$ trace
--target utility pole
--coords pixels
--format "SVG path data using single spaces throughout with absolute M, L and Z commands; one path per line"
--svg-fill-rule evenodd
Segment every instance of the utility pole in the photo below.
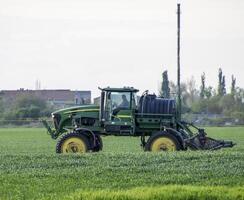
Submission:
M 180 78 L 180 15 L 181 13 L 180 8 L 180 4 L 177 4 L 177 85 L 178 101 L 178 119 L 181 120 L 181 95 Z

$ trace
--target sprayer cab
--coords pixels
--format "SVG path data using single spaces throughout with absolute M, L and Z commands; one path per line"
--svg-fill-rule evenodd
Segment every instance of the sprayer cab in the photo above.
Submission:
M 101 126 L 103 126 L 106 133 L 113 133 L 129 135 L 133 135 L 134 133 L 134 125 L 135 127 L 134 120 L 135 114 L 137 107 L 137 98 L 136 94 L 139 90 L 136 89 L 132 87 L 116 88 L 112 88 L 108 87 L 106 88 L 102 88 L 104 89 L 99 88 L 101 91 L 100 106 L 99 119 Z

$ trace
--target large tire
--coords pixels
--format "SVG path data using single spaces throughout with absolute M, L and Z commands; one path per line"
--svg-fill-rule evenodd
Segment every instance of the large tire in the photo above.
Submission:
M 163 131 L 164 132 L 160 132 L 156 133 L 149 137 L 149 138 L 145 146 L 145 151 L 159 152 L 160 151 L 176 151 L 181 150 L 181 146 L 179 142 L 175 136 L 167 132 Z
M 102 150 L 103 148 L 103 143 L 102 139 L 100 135 L 96 135 L 96 145 L 93 149 L 93 152 L 97 152 Z
M 70 132 L 72 133 L 65 134 L 58 142 L 56 146 L 56 153 L 84 153 L 88 152 L 91 148 L 88 138 L 84 135 L 74 132 Z

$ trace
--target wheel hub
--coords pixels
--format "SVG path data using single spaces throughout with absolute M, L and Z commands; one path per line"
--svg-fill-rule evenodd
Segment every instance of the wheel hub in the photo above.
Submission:
M 170 138 L 164 137 L 159 137 L 161 138 L 157 138 L 153 143 L 151 147 L 151 149 L 153 152 L 166 151 L 176 151 L 176 146 L 174 142 L 174 140 L 173 142 Z
M 62 152 L 65 153 L 85 153 L 87 150 L 87 148 L 85 144 L 80 138 L 77 138 L 73 137 L 75 138 L 70 138 L 65 141 L 62 146 Z

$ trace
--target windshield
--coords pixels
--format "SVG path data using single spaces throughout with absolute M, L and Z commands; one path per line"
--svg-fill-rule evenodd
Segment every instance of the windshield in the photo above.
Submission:
M 113 108 L 117 108 L 120 107 L 118 108 L 129 109 L 131 107 L 130 103 L 131 93 L 129 92 L 112 92 L 110 93 L 110 97 L 111 103 Z

